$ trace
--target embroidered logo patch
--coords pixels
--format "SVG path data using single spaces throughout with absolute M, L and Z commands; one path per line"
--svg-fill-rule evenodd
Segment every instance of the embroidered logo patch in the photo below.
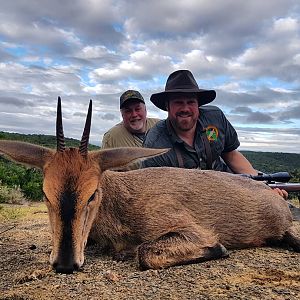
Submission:
M 206 127 L 206 134 L 209 141 L 216 141 L 218 137 L 218 129 L 214 126 L 210 125 Z

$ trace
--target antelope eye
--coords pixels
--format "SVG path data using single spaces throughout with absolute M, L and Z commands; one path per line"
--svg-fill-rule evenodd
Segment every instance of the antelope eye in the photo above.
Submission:
M 95 191 L 88 200 L 87 204 L 88 202 L 88 204 L 94 200 L 95 199 L 96 191 Z

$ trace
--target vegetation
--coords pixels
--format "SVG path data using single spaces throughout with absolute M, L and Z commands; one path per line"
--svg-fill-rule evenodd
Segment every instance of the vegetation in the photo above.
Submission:
M 288 153 L 261 152 L 247 151 L 241 151 L 245 157 L 249 160 L 256 169 L 261 171 L 265 173 L 270 173 L 286 171 L 291 173 L 299 170 L 295 173 L 295 177 L 300 171 L 300 154 Z
M 24 203 L 26 199 L 23 193 L 20 188 L 21 187 L 17 187 L 13 188 L 3 184 L 0 181 L 0 203 L 20 204 L 22 204 Z
M 0 207 L 0 223 L 3 223 L 7 221 L 16 221 L 28 219 L 32 220 L 35 219 L 48 218 L 46 205 L 43 203 L 35 203 L 32 205 L 13 205 L 1 204 Z
M 12 200 L 15 196 L 15 201 L 20 202 L 26 198 L 36 201 L 40 201 L 43 197 L 42 190 L 42 174 L 40 170 L 33 168 L 29 168 L 0 157 L 0 203 L 8 202 L 12 203 L 14 201 Z
M 0 156 L 0 203 L 21 203 L 28 199 L 35 201 L 41 201 L 43 197 L 42 188 L 42 174 L 40 170 L 23 166 L 10 161 Z M 272 173 L 282 171 L 289 172 L 292 177 L 292 182 L 300 182 L 300 154 L 264 152 L 241 151 L 249 160 L 256 169 L 266 173 Z M 41 145 L 47 147 L 52 148 L 56 147 L 56 136 L 32 134 L 28 135 L 15 133 L 4 132 L 0 131 L 0 139 L 18 140 Z M 80 142 L 78 140 L 70 138 L 65 139 L 67 147 L 78 147 Z M 100 148 L 90 144 L 89 150 L 95 150 Z
M 27 134 L 12 133 L 0 131 L 0 139 L 13 140 L 17 140 L 31 143 L 40 145 L 45 147 L 54 148 L 56 147 L 56 137 L 51 135 L 31 134 Z M 77 140 L 72 138 L 65 138 L 65 142 L 67 147 L 78 147 L 80 143 L 81 142 Z M 90 144 L 89 146 L 89 150 L 95 150 L 100 148 L 98 147 Z

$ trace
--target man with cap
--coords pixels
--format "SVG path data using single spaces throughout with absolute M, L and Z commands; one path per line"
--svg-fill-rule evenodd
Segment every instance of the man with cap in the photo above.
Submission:
M 164 92 L 153 94 L 150 99 L 155 106 L 163 110 L 168 112 L 168 119 L 160 121 L 149 131 L 144 142 L 143 146 L 151 148 L 172 148 L 168 153 L 144 160 L 141 167 L 157 167 L 161 166 L 209 169 L 245 174 L 257 175 L 258 173 L 249 162 L 237 149 L 240 145 L 236 131 L 219 108 L 212 106 L 202 106 L 213 101 L 216 96 L 216 91 L 200 89 L 192 73 L 187 70 L 179 70 L 174 72 L 168 77 Z M 282 196 L 287 197 L 287 192 L 280 190 L 276 191 Z
M 102 142 L 102 148 L 130 147 L 142 147 L 143 142 L 146 132 L 154 125 L 159 121 L 159 119 L 151 118 L 147 118 L 147 112 L 144 99 L 140 92 L 133 90 L 127 90 L 121 95 L 120 100 L 120 109 L 123 121 L 113 127 L 108 131 L 104 135 Z

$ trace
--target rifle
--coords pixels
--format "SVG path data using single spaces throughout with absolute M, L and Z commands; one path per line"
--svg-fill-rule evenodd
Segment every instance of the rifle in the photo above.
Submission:
M 278 188 L 284 190 L 288 192 L 300 192 L 300 183 L 289 183 L 289 180 L 292 178 L 288 172 L 276 172 L 278 173 L 268 174 L 260 173 L 257 175 L 248 175 L 242 174 L 242 176 L 248 177 L 254 180 L 259 181 L 264 181 L 267 185 L 273 189 Z
M 264 181 L 269 187 L 273 189 L 278 188 L 284 190 L 288 192 L 300 192 L 300 183 L 289 183 L 289 180 L 292 178 L 288 172 L 280 172 L 276 173 L 270 174 L 259 173 L 256 176 L 252 175 L 243 174 L 241 175 L 258 181 Z M 294 220 L 295 221 L 300 221 L 300 208 L 296 206 L 289 201 L 287 201 Z M 298 193 L 298 199 L 300 203 L 300 197 Z

